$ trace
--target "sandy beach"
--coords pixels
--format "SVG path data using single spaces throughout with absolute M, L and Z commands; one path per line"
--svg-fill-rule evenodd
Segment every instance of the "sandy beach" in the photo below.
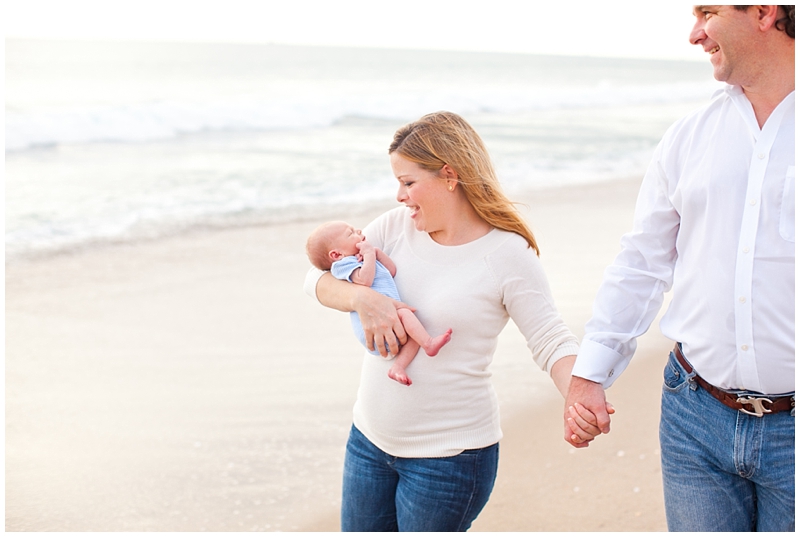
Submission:
M 348 315 L 321 307 L 303 293 L 302 284 L 308 265 L 303 248 L 306 235 L 319 223 L 312 220 L 282 225 L 199 231 L 163 240 L 111 246 L 11 264 L 6 267 L 6 531 L 337 531 L 341 468 L 363 352 L 350 331 Z M 642 338 L 634 362 L 607 395 L 617 408 L 611 434 L 597 439 L 589 449 L 576 450 L 562 440 L 561 399 L 545 374 L 536 369 L 515 326 L 511 323 L 502 335 L 494 366 L 494 383 L 502 404 L 503 428 L 499 474 L 492 498 L 473 526 L 473 531 L 666 531 L 659 469 L 658 428 L 661 373 L 670 345 L 655 326 Z M 619 237 L 631 224 L 639 179 L 622 179 L 615 182 L 542 191 L 519 198 L 534 229 L 558 307 L 570 328 L 581 338 L 603 270 L 617 252 Z M 341 217 L 362 225 L 387 207 L 377 207 Z

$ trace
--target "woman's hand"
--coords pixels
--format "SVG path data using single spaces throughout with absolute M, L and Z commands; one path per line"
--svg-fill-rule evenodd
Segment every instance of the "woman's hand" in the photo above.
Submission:
M 345 312 L 357 311 L 365 333 L 367 346 L 372 350 L 376 349 L 384 357 L 388 356 L 387 345 L 391 354 L 396 355 L 399 351 L 399 347 L 407 342 L 407 335 L 397 314 L 397 309 L 406 308 L 415 311 L 411 307 L 401 302 L 393 300 L 367 287 L 336 279 L 327 271 L 317 281 L 315 292 L 320 304 Z
M 566 422 L 565 433 L 565 437 L 569 438 L 568 442 L 577 447 L 585 447 L 597 436 L 603 433 L 598 425 L 596 416 L 579 402 L 576 402 L 565 410 L 565 418 Z M 606 411 L 609 415 L 614 414 L 615 410 L 613 406 L 610 402 L 606 401 L 605 406 Z
M 356 292 L 353 303 L 354 309 L 358 314 L 364 331 L 368 348 L 372 351 L 376 349 L 385 358 L 390 352 L 393 356 L 399 353 L 400 346 L 407 342 L 407 336 L 396 310 L 404 307 L 413 310 L 407 305 L 387 297 L 365 286 L 355 286 Z M 390 349 L 387 353 L 387 344 Z

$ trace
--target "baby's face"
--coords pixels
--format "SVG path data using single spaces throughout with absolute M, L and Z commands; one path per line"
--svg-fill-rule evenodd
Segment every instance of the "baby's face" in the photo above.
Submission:
M 365 239 L 361 231 L 356 229 L 349 225 L 344 223 L 332 231 L 333 235 L 333 240 L 332 242 L 337 250 L 341 251 L 343 255 L 348 256 L 356 255 L 359 251 L 357 245 Z

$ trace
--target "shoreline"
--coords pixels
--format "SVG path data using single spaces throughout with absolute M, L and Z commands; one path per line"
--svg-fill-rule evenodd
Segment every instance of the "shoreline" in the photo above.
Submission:
M 195 232 L 148 241 L 107 246 L 6 264 L 6 529 L 10 531 L 337 531 L 341 465 L 359 378 L 361 347 L 352 336 L 347 315 L 318 306 L 301 291 L 308 264 L 303 250 L 306 236 L 320 219 L 274 225 L 255 225 Z M 511 323 L 500 337 L 493 378 L 501 403 L 504 434 L 499 475 L 491 500 L 473 526 L 474 531 L 605 530 L 665 530 L 657 458 L 658 385 L 667 343 L 655 327 L 643 338 L 629 372 L 608 392 L 617 409 L 610 436 L 599 438 L 587 450 L 574 450 L 561 439 L 561 399 L 547 377 L 534 366 L 516 328 Z M 625 180 L 540 190 L 510 196 L 530 207 L 523 211 L 533 226 L 556 303 L 569 328 L 580 338 L 605 266 L 615 257 L 620 235 L 630 227 L 639 180 Z M 339 216 L 364 224 L 383 210 L 376 208 Z
M 350 218 L 363 220 L 364 224 L 376 216 L 397 206 L 397 202 L 391 197 L 376 200 L 352 202 L 332 208 L 326 204 L 292 207 L 275 208 L 247 218 L 230 215 L 218 217 L 216 221 L 210 220 L 191 223 L 155 225 L 150 232 L 113 237 L 98 237 L 69 244 L 6 252 L 5 263 L 6 268 L 25 263 L 44 263 L 63 257 L 86 255 L 99 251 L 141 246 L 171 240 L 197 240 L 206 235 L 251 228 L 273 228 L 288 225 L 315 225 L 321 222 L 341 218 L 343 214 Z M 525 205 L 527 200 L 552 195 L 548 193 L 585 188 L 601 188 L 630 180 L 626 179 L 598 180 L 564 185 L 544 185 L 519 190 L 508 194 L 514 204 Z

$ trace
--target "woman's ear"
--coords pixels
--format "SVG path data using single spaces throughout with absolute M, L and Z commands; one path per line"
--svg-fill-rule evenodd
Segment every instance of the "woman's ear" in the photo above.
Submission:
M 453 192 L 458 183 L 458 174 L 452 167 L 447 164 L 444 164 L 440 171 L 440 176 L 446 180 L 448 191 Z
M 453 180 L 457 183 L 458 178 L 458 174 L 450 165 L 444 164 L 440 171 L 440 176 L 448 181 Z

